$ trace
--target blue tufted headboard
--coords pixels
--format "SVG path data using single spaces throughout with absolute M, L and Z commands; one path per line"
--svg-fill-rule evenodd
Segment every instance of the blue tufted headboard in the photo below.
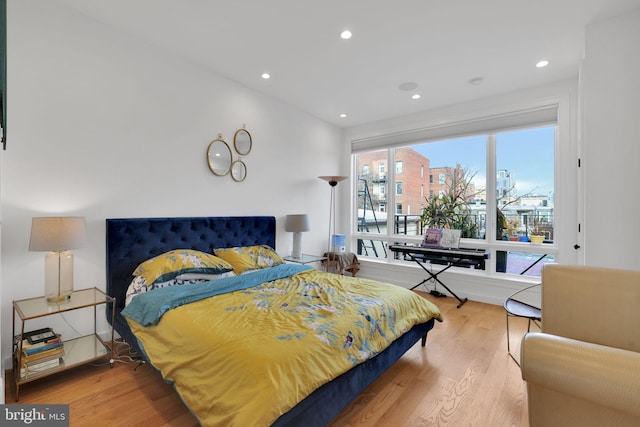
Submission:
M 115 330 L 131 345 L 138 350 L 136 341 L 129 329 L 128 325 L 119 312 L 123 309 L 127 289 L 132 279 L 132 273 L 141 262 L 152 257 L 173 249 L 194 249 L 209 253 L 215 248 L 266 244 L 275 249 L 275 217 L 266 216 L 236 217 L 199 217 L 106 219 L 106 292 L 116 298 Z M 111 323 L 111 308 L 107 308 L 107 319 Z

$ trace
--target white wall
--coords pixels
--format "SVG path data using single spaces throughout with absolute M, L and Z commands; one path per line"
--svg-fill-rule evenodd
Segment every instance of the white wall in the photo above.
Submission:
M 348 173 L 341 166 L 341 130 L 278 101 L 255 92 L 172 55 L 47 0 L 11 1 L 8 5 L 8 114 L 9 130 L 7 151 L 2 153 L 2 286 L 0 298 L 2 317 L 2 361 L 10 356 L 12 300 L 42 295 L 44 253 L 27 251 L 32 216 L 79 215 L 87 218 L 90 247 L 75 250 L 75 288 L 105 287 L 105 217 L 241 215 L 272 215 L 278 218 L 277 250 L 282 254 L 290 254 L 293 235 L 284 231 L 284 216 L 289 213 L 310 213 L 312 230 L 302 237 L 304 252 L 317 253 L 327 246 L 329 186 L 317 176 Z M 253 151 L 243 159 L 249 171 L 245 181 L 237 184 L 229 177 L 217 177 L 210 173 L 205 160 L 207 145 L 220 133 L 231 144 L 234 131 L 244 125 L 253 135 Z M 77 328 L 83 319 L 70 318 Z
M 640 180 L 640 83 L 640 8 L 631 13 L 588 26 L 586 32 L 585 54 L 580 73 L 581 122 L 585 186 L 585 262 L 590 265 L 640 270 L 638 242 L 640 241 L 640 228 L 637 223 L 640 212 L 639 184 Z

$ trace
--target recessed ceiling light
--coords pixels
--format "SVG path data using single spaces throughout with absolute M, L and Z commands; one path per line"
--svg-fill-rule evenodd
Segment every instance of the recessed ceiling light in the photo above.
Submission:
M 412 94 L 412 99 L 416 100 L 421 98 L 421 95 L 419 94 L 414 94 L 413 96 Z
M 540 60 L 536 65 L 537 68 L 542 68 L 547 66 L 548 64 L 549 66 L 549 61 L 545 60 Z
M 352 36 L 352 35 L 351 31 L 347 30 L 344 30 L 340 35 L 341 38 L 346 40 L 351 38 Z
M 272 76 L 268 73 L 262 73 L 261 76 L 264 80 L 265 78 L 265 80 L 270 78 Z
M 338 116 L 341 118 L 346 118 L 347 116 L 347 114 L 343 113 L 342 113 Z

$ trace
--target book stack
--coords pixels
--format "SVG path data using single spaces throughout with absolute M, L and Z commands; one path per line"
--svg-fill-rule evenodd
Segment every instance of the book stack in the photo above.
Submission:
M 20 374 L 21 378 L 27 378 L 30 376 L 39 374 L 53 368 L 60 366 L 63 362 L 61 358 L 64 354 L 64 346 L 61 337 L 53 332 L 50 328 L 25 333 L 25 337 L 22 342 L 22 348 Z

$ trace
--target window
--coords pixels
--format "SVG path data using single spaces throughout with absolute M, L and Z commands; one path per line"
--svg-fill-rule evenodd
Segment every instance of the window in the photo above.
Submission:
M 402 172 L 402 168 L 403 164 L 402 161 L 396 161 L 396 174 L 401 174 Z
M 493 270 L 488 274 L 499 273 L 540 276 L 542 264 L 555 261 L 555 196 L 556 180 L 554 176 L 558 129 L 555 123 L 550 124 L 522 126 L 516 130 L 494 131 L 456 138 L 427 140 L 370 151 L 362 149 L 355 150 L 356 166 L 363 156 L 371 156 L 373 152 L 380 159 L 395 160 L 397 174 L 403 171 L 402 183 L 394 177 L 395 193 L 387 201 L 395 206 L 395 216 L 364 214 L 369 218 L 368 231 L 356 230 L 357 247 L 361 246 L 359 233 L 375 233 L 385 237 L 377 237 L 389 244 L 408 241 L 412 236 L 418 244 L 426 227 L 461 229 L 462 233 L 461 245 L 484 248 L 491 252 Z M 428 216 L 430 208 L 456 211 L 455 215 L 443 220 L 436 215 Z M 540 232 L 544 237 L 544 243 L 534 246 L 522 245 L 532 234 Z M 391 257 L 392 255 L 378 251 L 380 257 Z M 381 205 L 377 212 L 383 213 Z M 363 253 L 357 255 L 370 256 Z

